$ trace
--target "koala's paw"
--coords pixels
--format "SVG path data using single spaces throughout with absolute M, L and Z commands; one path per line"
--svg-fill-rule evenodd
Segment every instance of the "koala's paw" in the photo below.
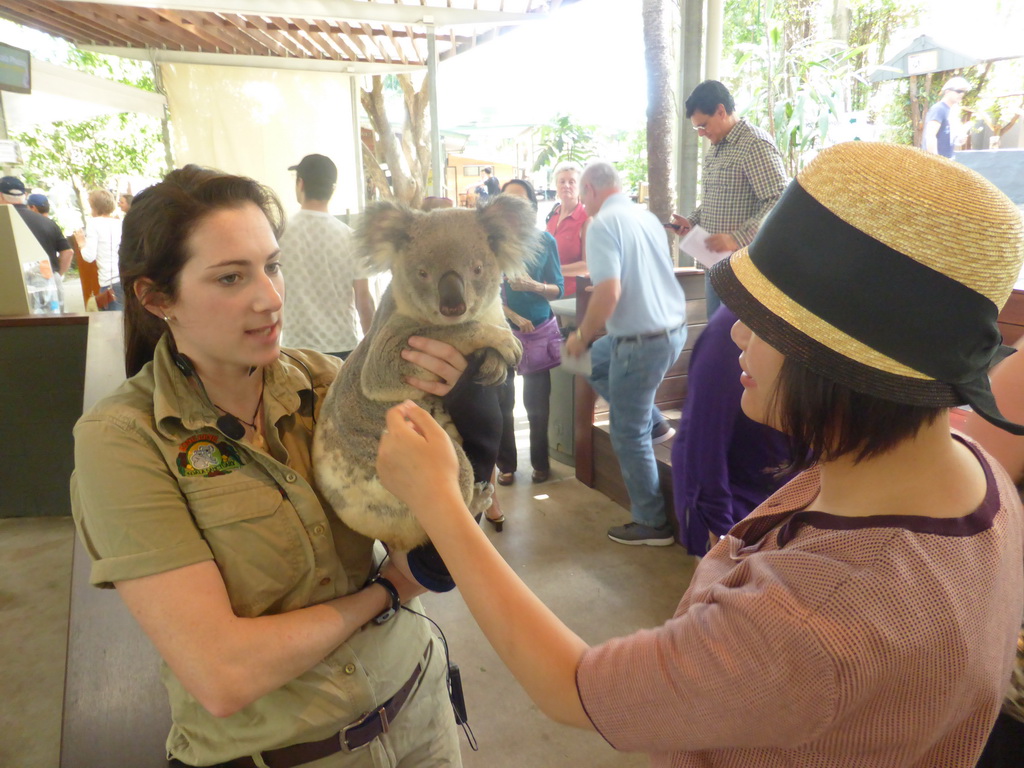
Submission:
M 478 517 L 482 514 L 490 507 L 494 490 L 494 486 L 489 482 L 482 482 L 473 484 L 472 495 L 467 507 L 474 517 Z
M 475 378 L 476 382 L 484 386 L 497 385 L 503 383 L 507 377 L 509 363 L 495 350 L 490 347 L 481 351 L 483 358 Z

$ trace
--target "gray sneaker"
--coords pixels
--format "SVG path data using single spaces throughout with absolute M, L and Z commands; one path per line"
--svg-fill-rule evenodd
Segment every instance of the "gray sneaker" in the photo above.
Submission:
M 656 528 L 633 522 L 620 526 L 614 526 L 608 530 L 608 537 L 615 542 L 628 545 L 669 546 L 675 543 L 671 526 L 666 524 L 662 527 Z
M 662 421 L 652 427 L 651 436 L 651 440 L 654 446 L 671 440 L 676 435 L 676 430 L 666 421 Z

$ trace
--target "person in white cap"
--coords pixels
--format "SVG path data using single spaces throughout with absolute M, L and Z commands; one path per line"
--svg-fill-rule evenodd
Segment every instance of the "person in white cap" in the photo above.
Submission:
M 962 101 L 963 97 L 970 89 L 970 84 L 965 78 L 957 76 L 948 80 L 942 88 L 940 101 L 935 104 L 930 108 L 926 118 L 922 140 L 924 149 L 929 152 L 949 158 L 953 157 L 955 143 L 950 118 L 951 110 Z

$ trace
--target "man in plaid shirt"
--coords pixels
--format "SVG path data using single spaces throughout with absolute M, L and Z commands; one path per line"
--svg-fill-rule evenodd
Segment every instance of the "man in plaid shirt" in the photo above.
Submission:
M 708 138 L 712 145 L 705 153 L 702 178 L 702 202 L 687 218 L 673 215 L 672 226 L 681 236 L 698 224 L 712 234 L 705 243 L 709 249 L 731 253 L 752 241 L 763 219 L 775 204 L 786 187 L 787 180 L 781 155 L 772 137 L 765 131 L 739 118 L 734 112 L 734 99 L 720 81 L 706 80 L 696 87 L 685 102 L 687 116 L 698 133 Z M 719 307 L 720 300 L 705 276 L 705 284 L 708 318 Z

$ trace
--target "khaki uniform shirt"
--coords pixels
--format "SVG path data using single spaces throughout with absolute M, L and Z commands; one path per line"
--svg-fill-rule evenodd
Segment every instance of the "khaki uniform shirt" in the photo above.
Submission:
M 290 350 L 310 371 L 285 356 L 265 370 L 264 408 L 266 416 L 268 452 L 226 438 L 214 425 L 218 414 L 195 384 L 174 367 L 165 337 L 158 345 L 153 362 L 81 418 L 75 428 L 76 468 L 71 481 L 73 513 L 81 538 L 92 559 L 91 583 L 103 587 L 213 559 L 220 569 L 235 613 L 242 618 L 281 613 L 343 596 L 361 588 L 371 572 L 373 541 L 352 531 L 331 513 L 315 489 L 310 458 L 314 405 L 309 383 L 311 379 L 317 411 L 340 364 L 336 359 L 311 352 Z M 404 611 L 381 627 L 370 623 L 307 672 L 227 718 L 211 717 L 164 664 L 161 677 L 169 693 L 173 722 L 167 743 L 169 754 L 188 764 L 206 765 L 290 744 L 325 738 L 390 698 L 411 675 L 430 638 L 425 621 Z

